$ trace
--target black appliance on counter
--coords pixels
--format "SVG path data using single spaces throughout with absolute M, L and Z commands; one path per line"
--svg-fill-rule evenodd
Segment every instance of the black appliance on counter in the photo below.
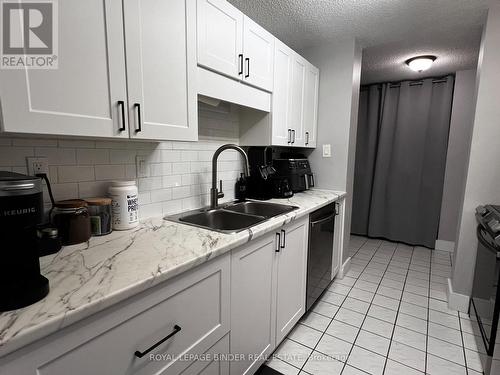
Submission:
M 308 255 L 307 268 L 306 307 L 306 311 L 308 311 L 329 285 L 333 279 L 332 271 L 335 222 L 335 218 L 338 214 L 338 203 L 332 203 L 315 211 L 310 214 Z
M 273 151 L 271 147 L 266 147 L 256 146 L 254 147 L 249 147 L 247 153 L 249 161 L 250 171 L 250 175 L 248 179 L 248 192 L 247 197 L 260 200 L 265 200 L 273 198 L 288 198 L 294 196 L 288 180 L 286 177 L 278 175 L 273 165 Z
M 492 370 L 492 359 L 495 351 L 495 356 L 499 356 L 500 345 L 495 343 L 500 341 L 496 338 L 500 311 L 500 290 L 498 286 L 500 282 L 500 206 L 490 205 L 480 206 L 476 208 L 476 218 L 478 223 L 477 232 L 478 244 L 474 277 L 469 309 L 469 313 L 472 319 L 476 320 L 479 328 L 479 332 L 475 332 L 478 345 L 484 345 L 487 355 L 484 359 L 483 367 L 485 374 L 497 374 L 500 369 Z
M 0 235 L 2 247 L 0 279 L 0 311 L 8 311 L 29 305 L 45 297 L 49 291 L 49 281 L 40 274 L 39 253 L 37 242 L 37 226 L 43 221 L 43 203 L 42 182 L 40 178 L 11 172 L 0 171 Z
M 287 153 L 283 153 L 280 158 L 273 160 L 273 165 L 276 170 L 278 176 L 285 178 L 289 181 L 291 189 L 294 193 L 303 191 L 314 187 L 314 176 L 311 170 L 310 164 L 306 157 L 302 154 Z

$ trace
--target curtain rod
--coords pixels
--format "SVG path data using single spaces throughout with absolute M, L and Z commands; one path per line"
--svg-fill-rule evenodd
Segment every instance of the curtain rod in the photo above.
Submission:
M 422 85 L 424 80 L 431 79 L 432 79 L 432 83 L 443 83 L 447 81 L 447 77 L 451 76 L 455 78 L 455 73 L 450 73 L 452 74 L 447 74 L 443 76 L 433 77 L 426 77 L 421 79 L 415 80 L 405 80 L 390 82 L 383 82 L 375 83 L 371 84 L 361 85 L 361 90 L 365 90 L 372 86 L 376 85 L 389 84 L 389 88 L 399 88 L 403 82 L 409 82 L 410 87 L 411 86 L 418 86 Z

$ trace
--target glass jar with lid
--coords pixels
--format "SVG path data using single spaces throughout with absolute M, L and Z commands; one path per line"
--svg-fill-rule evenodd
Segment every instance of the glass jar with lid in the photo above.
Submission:
M 94 198 L 86 198 L 85 200 L 87 203 L 90 216 L 91 226 L 91 234 L 94 236 L 99 236 L 108 234 L 112 232 L 112 212 L 111 205 L 112 201 L 111 198 L 103 197 L 98 197 Z
M 51 221 L 58 229 L 63 245 L 72 245 L 88 241 L 91 236 L 91 231 L 90 216 L 87 202 L 79 199 L 72 199 L 70 200 L 64 200 L 55 202 L 54 206 L 51 211 Z

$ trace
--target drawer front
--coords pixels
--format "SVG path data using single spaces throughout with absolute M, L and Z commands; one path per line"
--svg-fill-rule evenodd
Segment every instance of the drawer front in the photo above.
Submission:
M 195 362 L 189 366 L 186 370 L 182 372 L 182 375 L 229 375 L 229 363 L 228 359 L 229 349 L 229 333 L 208 350 Z
M 0 374 L 5 370 L 18 375 L 30 374 L 51 375 L 77 375 L 100 374 L 115 375 L 134 374 L 179 374 L 196 360 L 196 356 L 207 351 L 229 332 L 229 256 L 224 256 L 191 271 L 164 287 L 165 297 L 143 311 L 102 332 L 91 339 L 72 347 L 72 337 L 79 332 L 84 336 L 83 329 L 93 330 L 93 322 L 70 335 L 60 337 L 56 340 L 46 340 L 46 345 L 33 350 L 30 354 L 21 356 L 17 360 L 0 367 Z M 133 354 L 137 351 L 144 352 L 173 332 L 176 324 L 180 330 L 141 358 Z M 126 308 L 116 310 L 112 313 L 115 318 Z M 66 349 L 58 350 L 64 343 L 68 343 Z

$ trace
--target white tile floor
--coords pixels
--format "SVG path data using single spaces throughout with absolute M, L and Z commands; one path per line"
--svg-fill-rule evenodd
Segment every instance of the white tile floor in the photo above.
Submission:
M 388 374 L 394 375 L 431 374 L 482 374 L 480 356 L 484 355 L 484 349 L 476 344 L 477 328 L 468 316 L 447 308 L 446 297 L 446 283 L 451 271 L 451 260 L 450 253 L 354 236 L 350 240 L 351 269 L 343 280 L 335 280 L 321 299 L 293 330 L 277 350 L 267 365 L 285 375 Z

